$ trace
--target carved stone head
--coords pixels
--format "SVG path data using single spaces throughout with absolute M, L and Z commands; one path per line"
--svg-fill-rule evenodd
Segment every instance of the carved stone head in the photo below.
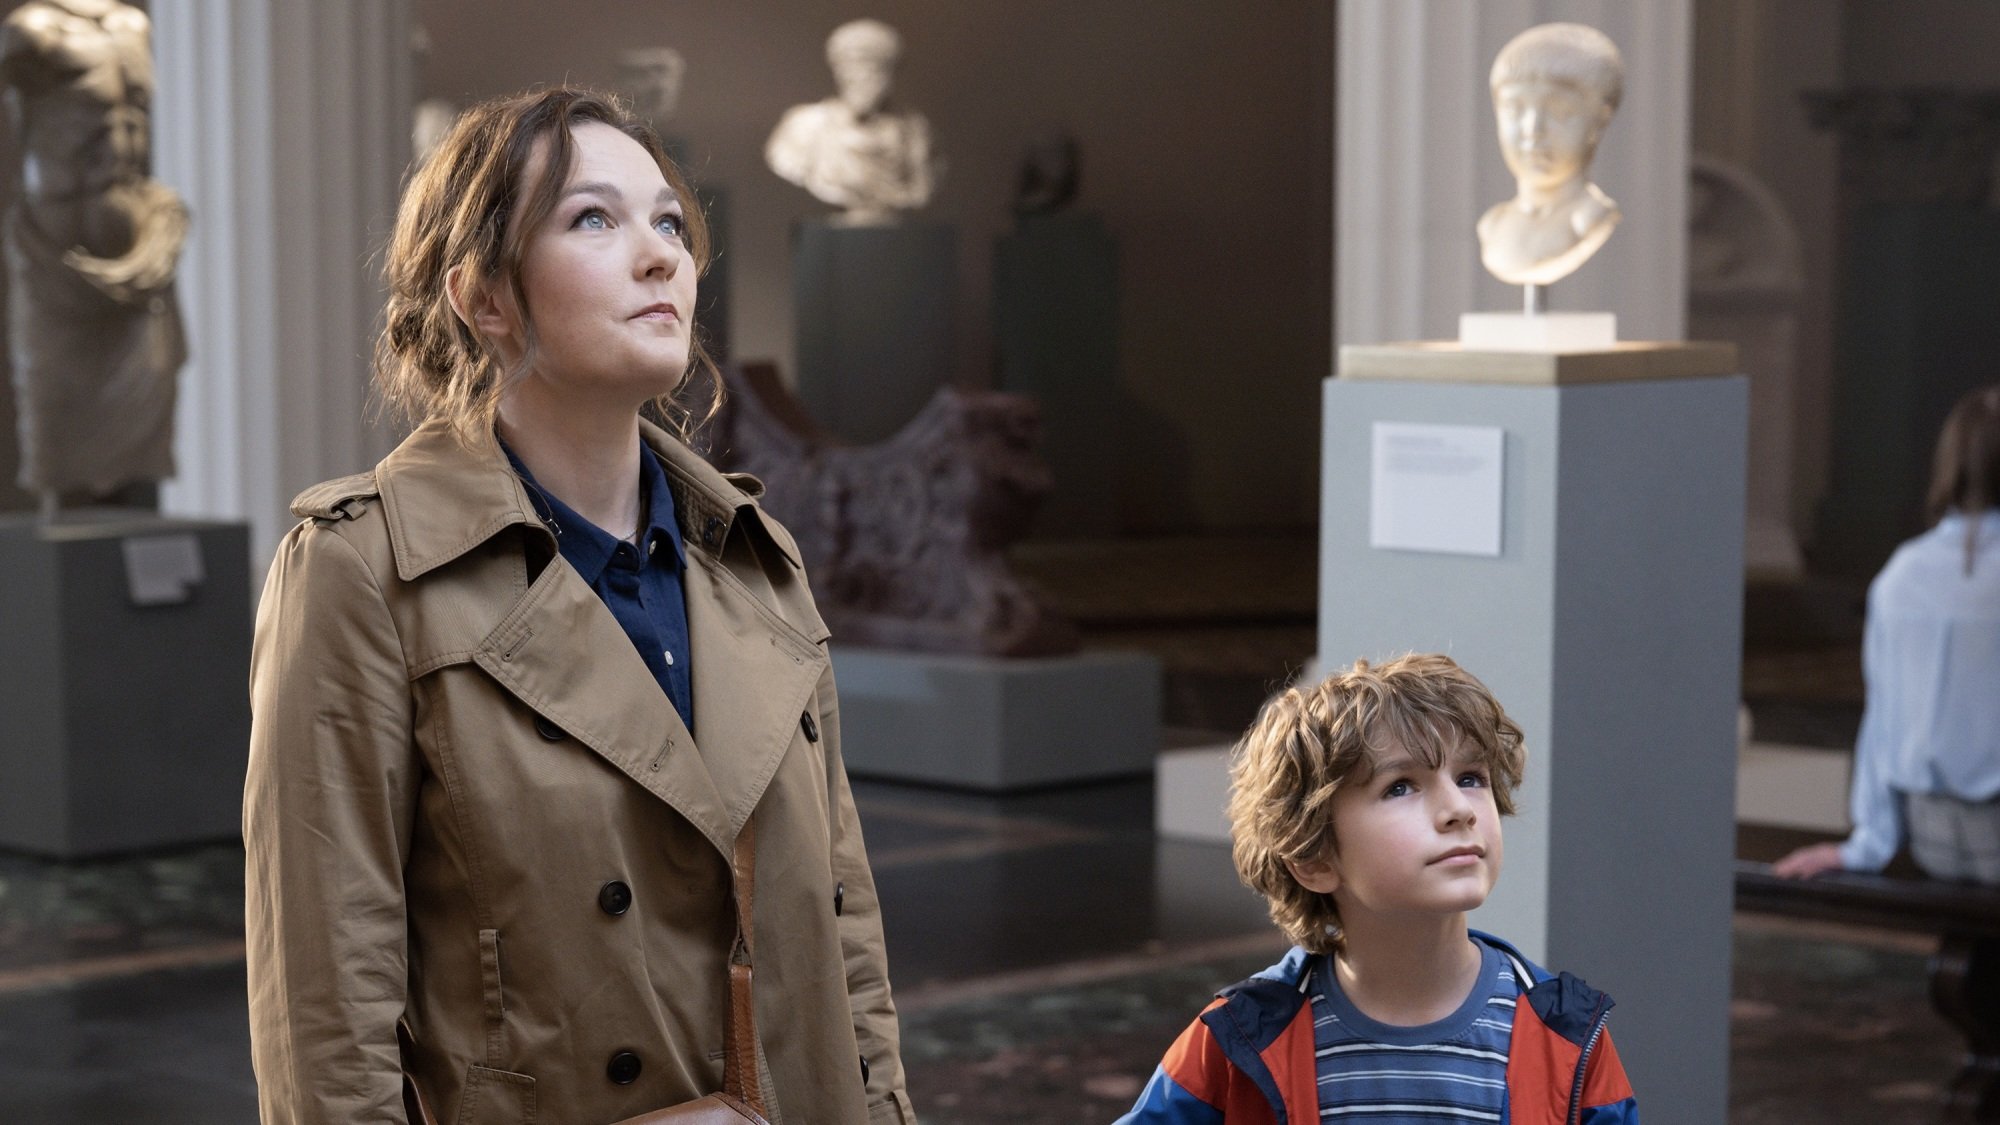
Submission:
M 900 35 L 888 25 L 872 19 L 861 19 L 846 23 L 835 29 L 827 41 L 827 56 L 840 98 L 856 115 L 865 117 L 879 109 L 888 97 L 901 49 Z

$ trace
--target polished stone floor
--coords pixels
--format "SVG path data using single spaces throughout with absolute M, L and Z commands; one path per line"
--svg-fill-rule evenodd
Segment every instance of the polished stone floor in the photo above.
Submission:
M 882 895 L 912 1094 L 927 1125 L 1109 1121 L 1130 1101 L 1161 1051 L 1213 990 L 1270 961 L 1280 949 L 1259 905 L 1235 882 L 1225 847 L 1159 840 L 1151 830 L 1151 781 L 1137 780 L 1003 798 L 859 782 L 855 787 Z M 241 846 L 231 843 L 68 864 L 0 854 L 0 1125 L 232 1125 L 256 1120 L 243 1006 Z M 1735 932 L 1731 1121 L 1738 1125 L 1926 1122 L 1958 1061 L 1958 1044 L 1925 1000 L 1924 941 L 1874 931 L 1739 915 Z M 1160 591 L 1120 601 L 1117 566 L 1092 569 L 1102 588 L 1070 591 L 1094 644 L 1148 647 L 1167 661 L 1169 721 L 1177 728 L 1228 731 L 1246 722 L 1260 695 L 1311 653 L 1309 548 L 1277 543 L 1263 565 L 1276 579 L 1191 607 Z M 1842 754 L 1857 714 L 1851 589 L 1753 599 L 1744 682 L 1761 738 Z M 1738 851 L 1765 859 L 1800 836 L 1746 827 Z

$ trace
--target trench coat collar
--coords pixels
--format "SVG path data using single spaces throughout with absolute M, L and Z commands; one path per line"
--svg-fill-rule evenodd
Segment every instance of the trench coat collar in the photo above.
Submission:
M 541 523 L 522 481 L 512 472 L 498 440 L 488 433 L 469 446 L 441 418 L 424 422 L 378 466 L 375 479 L 384 503 L 399 578 L 409 582 L 462 556 L 508 526 Z M 764 516 L 755 499 L 763 492 L 761 483 L 746 475 L 721 473 L 665 431 L 642 418 L 641 440 L 659 455 L 667 471 L 683 541 L 719 558 L 731 534 L 743 523 L 753 522 L 794 568 L 801 565 L 796 545 L 780 525 Z
M 690 733 L 602 601 L 570 567 L 550 566 L 528 588 L 494 607 L 496 622 L 470 657 L 515 695 L 679 812 L 726 856 L 798 731 L 825 667 L 824 626 L 810 610 L 787 617 L 756 595 L 735 568 L 759 566 L 760 551 L 723 553 L 732 534 L 753 535 L 779 552 L 767 566 L 798 571 L 797 548 L 779 524 L 761 515 L 755 479 L 723 475 L 665 432 L 642 421 L 642 438 L 664 461 L 690 559 L 683 573 L 690 633 L 696 729 Z M 464 555 L 509 526 L 523 523 L 548 536 L 496 439 L 467 447 L 442 423 L 425 423 L 377 468 L 377 476 L 399 576 L 409 582 Z M 599 653 L 592 661 L 576 660 L 579 650 Z M 803 588 L 803 573 L 782 576 Z

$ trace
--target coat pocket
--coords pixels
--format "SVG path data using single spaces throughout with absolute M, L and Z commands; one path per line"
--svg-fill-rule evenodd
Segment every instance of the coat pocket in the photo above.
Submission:
M 526 1075 L 473 1065 L 469 1067 L 456 1125 L 534 1125 L 537 1119 L 536 1080 Z
M 504 998 L 502 988 L 500 956 L 500 936 L 497 930 L 483 929 L 478 932 L 483 999 L 483 1013 L 490 1026 L 498 1025 L 502 1020 L 504 1013 Z

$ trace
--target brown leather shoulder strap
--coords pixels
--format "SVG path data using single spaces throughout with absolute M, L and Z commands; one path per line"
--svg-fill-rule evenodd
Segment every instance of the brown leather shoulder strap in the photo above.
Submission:
M 754 916 L 753 911 L 756 819 L 754 814 L 746 821 L 734 845 L 733 878 L 738 933 L 730 957 L 730 1010 L 728 1020 L 724 1080 L 724 1091 L 748 1103 L 761 1116 L 765 1114 L 758 1060 L 752 981 L 754 945 Z

